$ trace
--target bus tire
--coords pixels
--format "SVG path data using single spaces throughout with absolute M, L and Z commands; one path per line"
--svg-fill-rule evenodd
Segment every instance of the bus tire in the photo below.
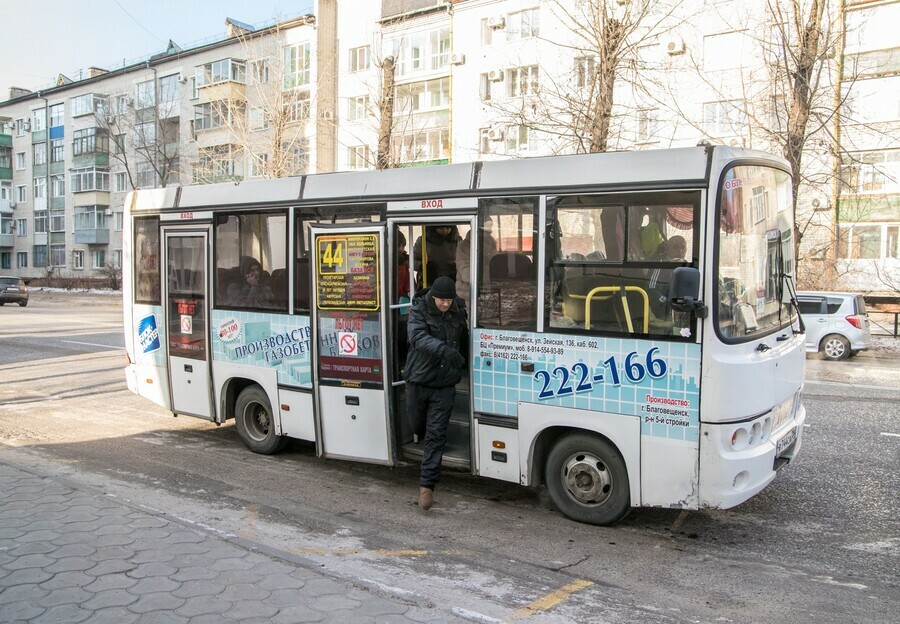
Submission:
M 820 351 L 825 359 L 836 361 L 848 358 L 850 354 L 850 343 L 845 337 L 835 334 L 830 334 L 823 339 L 820 346 Z
M 545 466 L 545 482 L 552 501 L 563 514 L 576 521 L 589 524 L 609 526 L 621 521 L 630 510 L 630 489 L 626 465 L 620 453 L 608 440 L 585 433 L 570 433 L 560 438 L 550 451 Z
M 276 434 L 271 406 L 267 395 L 259 386 L 251 385 L 244 389 L 238 397 L 235 406 L 235 418 L 237 431 L 242 440 L 251 451 L 261 454 L 274 454 L 283 448 L 287 442 L 287 438 Z

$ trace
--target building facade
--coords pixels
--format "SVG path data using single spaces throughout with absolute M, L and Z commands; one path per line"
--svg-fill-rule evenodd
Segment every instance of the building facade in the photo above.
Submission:
M 802 35 L 790 29 L 795 20 L 780 5 L 752 0 L 591 0 L 389 0 L 355 3 L 319 0 L 313 14 L 258 30 L 231 20 L 224 40 L 184 51 L 174 45 L 145 62 L 107 72 L 92 69 L 86 78 L 0 102 L 0 193 L 0 270 L 41 278 L 48 270 L 94 277 L 120 260 L 122 204 L 127 190 L 170 184 L 192 184 L 331 171 L 449 163 L 602 150 L 645 149 L 693 145 L 702 140 L 783 153 L 792 118 L 792 67 L 784 59 L 794 57 Z M 888 292 L 899 290 L 885 276 L 897 275 L 900 154 L 900 37 L 891 26 L 900 16 L 899 0 L 827 0 L 814 49 L 797 203 L 801 282 L 809 286 Z

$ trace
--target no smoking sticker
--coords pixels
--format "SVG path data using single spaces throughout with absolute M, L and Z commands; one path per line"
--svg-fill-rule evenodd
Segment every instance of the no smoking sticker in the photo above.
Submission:
M 341 355 L 357 355 L 358 343 L 356 333 L 346 332 L 338 332 L 338 342 Z
M 180 320 L 182 334 L 192 334 L 192 317 L 188 315 L 182 315 Z

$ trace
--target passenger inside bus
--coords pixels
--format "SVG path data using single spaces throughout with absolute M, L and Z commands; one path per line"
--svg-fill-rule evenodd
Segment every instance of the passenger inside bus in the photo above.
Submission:
M 459 244 L 456 254 L 456 268 L 457 272 L 456 285 L 457 296 L 465 301 L 467 309 L 471 309 L 471 300 L 472 286 L 470 282 L 472 241 L 472 230 L 470 230 Z M 489 289 L 490 277 L 490 267 L 491 261 L 498 253 L 497 243 L 492 234 L 493 226 L 493 219 L 488 217 L 482 225 L 479 243 L 482 261 L 475 263 L 482 268 L 480 279 L 482 290 Z
M 240 264 L 241 281 L 229 285 L 227 291 L 229 304 L 238 307 L 248 307 L 253 308 L 257 307 L 270 308 L 275 306 L 275 299 L 270 284 L 270 277 L 262 268 L 261 263 L 251 256 L 242 256 Z
M 414 246 L 414 268 L 416 272 L 416 291 L 420 290 L 431 286 L 438 277 L 446 276 L 455 282 L 457 277 L 456 254 L 460 239 L 457 226 L 441 224 L 434 226 L 425 226 L 425 247 L 423 256 L 422 236 L 417 240 Z

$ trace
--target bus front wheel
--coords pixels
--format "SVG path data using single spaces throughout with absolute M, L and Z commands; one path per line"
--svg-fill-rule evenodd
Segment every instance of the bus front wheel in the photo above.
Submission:
M 237 430 L 242 440 L 251 451 L 261 454 L 273 454 L 282 449 L 287 442 L 287 438 L 276 434 L 271 406 L 266 393 L 258 386 L 249 386 L 241 392 L 235 405 L 235 417 Z
M 545 467 L 545 482 L 551 498 L 559 510 L 568 517 L 576 521 L 597 525 L 612 525 L 624 518 L 630 510 L 630 493 L 628 475 L 624 460 L 616 448 L 607 440 L 584 433 L 571 433 L 560 438 L 549 453 Z

